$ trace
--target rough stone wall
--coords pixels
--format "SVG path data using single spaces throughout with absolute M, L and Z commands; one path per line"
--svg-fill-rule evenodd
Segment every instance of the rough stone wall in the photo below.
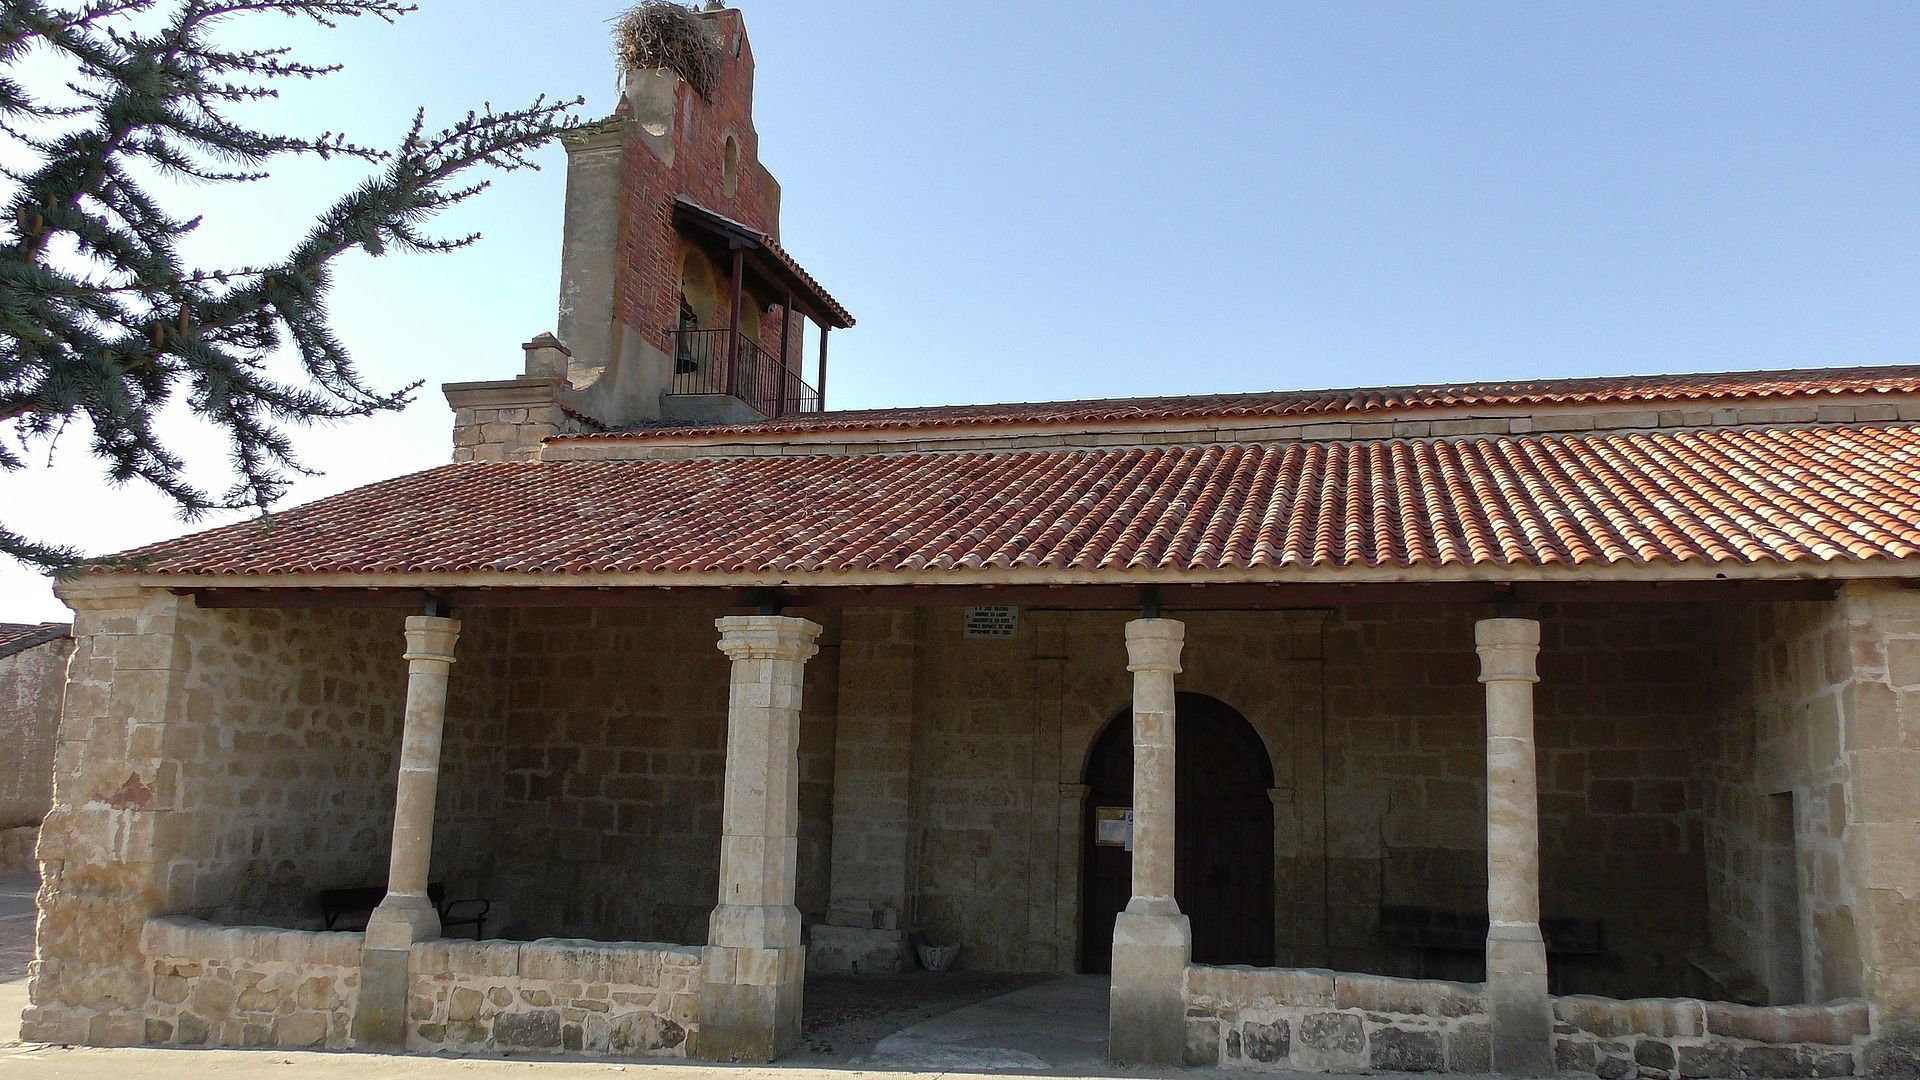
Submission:
M 170 875 L 191 875 L 191 886 L 177 910 L 220 923 L 318 927 L 315 894 L 319 889 L 384 882 L 405 689 L 403 616 L 402 612 L 235 610 L 202 612 L 185 685 L 185 714 L 192 732 L 169 762 L 186 797 L 178 812 L 192 822 L 193 839 L 175 854 Z
M 1366 1071 L 1483 1073 L 1489 1070 L 1489 1024 L 1481 985 L 1404 979 L 1321 970 L 1190 966 L 1185 977 L 1187 1064 L 1259 1071 L 1346 1072 Z M 1554 999 L 1556 1065 L 1560 1071 L 1600 1075 L 1604 1080 L 1829 1077 L 1854 1075 L 1869 1029 L 1869 1007 L 1859 999 L 1818 1006 L 1755 1007 L 1679 998 L 1624 1000 L 1579 996 Z
M 1864 993 L 1874 1006 L 1876 1044 L 1863 1059 L 1869 1072 L 1906 1075 L 1920 1074 L 1920 593 L 1898 582 L 1862 582 L 1848 585 L 1840 598 L 1847 622 L 1846 645 L 1853 662 L 1841 701 L 1842 735 L 1848 777 L 1844 877 L 1850 884 L 1856 910 Z
M 1307 969 L 1190 966 L 1186 969 L 1187 1065 L 1266 1071 L 1333 1072 L 1487 1072 L 1490 1067 L 1490 1029 L 1482 987 L 1460 983 L 1412 980 Z
M 530 610 L 515 613 L 502 650 L 509 657 L 499 819 L 491 893 L 512 909 L 503 932 L 516 937 L 555 936 L 702 943 L 717 896 L 728 672 L 709 610 Z M 809 917 L 823 912 L 827 901 L 837 649 L 830 639 L 808 665 L 801 742 L 801 826 L 797 906 Z
M 617 943 L 545 939 L 521 943 L 436 941 L 413 946 L 409 1051 L 466 1053 L 491 1052 L 577 1053 L 614 1056 L 685 1057 L 688 1037 L 696 1030 L 700 949 L 630 942 Z
M 1864 992 L 1853 897 L 1842 872 L 1848 814 L 1842 714 L 1853 659 L 1844 612 L 1838 604 L 1773 603 L 1723 612 L 1718 634 L 1721 716 L 1713 736 L 1711 785 L 1706 810 L 1709 881 L 1710 944 L 1765 1001 L 1819 1001 Z M 1795 925 L 1782 927 L 1768 907 L 1767 801 L 1784 798 L 1792 806 L 1794 846 L 1798 854 L 1800 912 Z M 1785 986 L 1777 954 L 1790 948 L 1802 956 L 1801 979 Z
M 144 1010 L 143 1042 L 153 1045 L 193 1047 L 265 1047 L 346 1049 L 350 1044 L 350 1023 L 357 1001 L 363 934 L 321 933 L 252 927 L 222 927 L 182 916 L 147 920 L 140 941 L 152 968 L 152 995 Z
M 162 591 L 91 585 L 68 595 L 77 610 L 76 644 L 56 755 L 54 806 L 41 835 L 42 891 L 26 1038 L 120 1046 L 142 1041 L 153 974 L 140 945 L 141 929 L 152 914 L 186 913 L 224 923 L 318 924 L 314 893 L 324 887 L 384 882 L 405 675 L 402 613 L 355 611 L 208 611 Z M 449 868 L 473 864 L 462 845 L 492 846 L 483 776 L 492 750 L 467 748 L 455 737 L 448 746 L 456 782 L 441 787 L 448 827 L 435 855 Z
M 1413 977 L 1480 978 L 1479 952 L 1419 952 L 1382 943 L 1378 915 L 1383 904 L 1485 913 L 1484 715 L 1469 609 L 1395 605 L 1333 611 L 1179 613 L 1189 632 L 1179 689 L 1212 695 L 1242 713 L 1266 743 L 1274 764 L 1276 959 Z M 892 674 L 876 663 L 856 699 L 878 703 L 849 716 L 871 742 L 881 727 L 911 739 L 911 773 L 902 777 L 884 756 L 841 762 L 873 791 L 911 790 L 911 853 L 898 874 L 909 897 L 909 924 L 936 940 L 961 942 L 967 966 L 1064 970 L 1077 963 L 1080 855 L 1085 757 L 1098 733 L 1129 701 L 1121 614 L 1024 610 L 1015 639 L 966 639 L 958 610 L 931 609 L 848 621 L 846 647 L 864 657 L 888 645 Z M 1712 717 L 1695 674 L 1708 658 L 1705 615 L 1683 605 L 1577 606 L 1542 611 L 1544 642 L 1538 700 L 1546 916 L 1600 921 L 1605 953 L 1557 960 L 1565 988 L 1619 994 L 1696 992 L 1697 976 L 1681 960 L 1705 929 L 1705 890 L 1696 738 Z M 843 791 L 837 834 L 847 866 L 865 882 L 886 859 L 856 866 L 854 854 L 888 835 L 886 796 Z
M 1870 1027 L 1867 1003 L 1856 999 L 1824 1005 L 1758 1007 L 1681 998 L 1619 1000 L 1591 997 L 1563 997 L 1554 1000 L 1556 1066 L 1562 1071 L 1593 1073 L 1610 1080 L 1638 1077 L 1648 1080 L 1677 1080 L 1699 1078 L 1791 1078 L 1848 1076 L 1859 1070 L 1861 1050 Z
M 0 772 L 0 830 L 37 826 L 51 805 L 53 753 L 65 683 L 67 661 L 74 645 L 71 639 L 64 636 L 0 657 L 0 747 L 5 747 L 9 768 Z

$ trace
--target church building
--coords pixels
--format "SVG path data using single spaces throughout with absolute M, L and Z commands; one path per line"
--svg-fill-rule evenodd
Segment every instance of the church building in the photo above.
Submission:
M 752 113 L 753 55 L 737 10 L 692 14 L 720 46 L 711 72 L 634 68 L 613 116 L 570 133 L 558 322 L 509 378 L 449 384 L 454 461 L 276 514 L 158 544 L 58 587 L 76 615 L 48 814 L 37 844 L 43 879 L 24 1037 L 45 1042 L 776 1060 L 798 1042 L 809 975 L 896 975 L 942 959 L 973 970 L 1109 976 L 1109 1056 L 1120 1065 L 1661 1078 L 1917 1075 L 1920 1051 L 1920 366 L 831 411 L 827 340 L 855 319 L 780 241 L 781 189 L 759 157 Z

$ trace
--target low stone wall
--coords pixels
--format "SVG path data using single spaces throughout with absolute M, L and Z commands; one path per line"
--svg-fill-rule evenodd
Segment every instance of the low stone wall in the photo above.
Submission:
M 0 829 L 0 874 L 11 874 L 38 873 L 35 852 L 39 831 L 36 825 Z
M 686 1057 L 688 1040 L 697 1028 L 697 998 L 701 969 L 701 949 L 649 943 L 613 943 L 566 939 L 542 939 L 529 942 L 440 940 L 413 946 L 408 1050 L 467 1052 L 530 1051 L 615 1056 Z
M 1267 1071 L 1348 1072 L 1366 1070 L 1417 1072 L 1486 1072 L 1489 1068 L 1489 1027 L 1481 985 L 1404 979 L 1318 970 L 1189 965 L 1186 972 L 1187 1064 Z M 1556 1067 L 1561 1071 L 1594 1074 L 1606 1080 L 1688 1080 L 1854 1076 L 1871 1025 L 1867 1003 L 1852 999 L 1819 1005 L 1751 1006 L 1686 999 L 1613 999 L 1571 995 L 1554 999 Z
M 1490 1068 L 1490 1028 L 1481 987 L 1471 984 L 1403 979 L 1317 970 L 1190 965 L 1186 972 L 1187 1064 L 1271 1071 L 1354 1072 L 1367 1070 L 1485 1072 Z
M 145 921 L 140 944 L 151 965 L 151 997 L 145 1010 L 143 1042 L 154 1045 L 247 1047 L 260 1046 L 347 1048 L 350 1044 L 350 1023 L 357 1000 L 363 935 L 355 933 L 327 933 L 255 927 L 223 927 L 184 917 L 159 917 Z
M 1850 1076 L 1857 1071 L 1858 1049 L 1869 1033 L 1869 1010 L 1866 1001 L 1848 1000 L 1819 1005 L 1748 1006 L 1690 999 L 1617 1000 L 1579 995 L 1555 999 L 1556 1063 L 1561 1070 L 1595 1073 L 1606 1080 L 1630 1078 L 1777 1078 Z

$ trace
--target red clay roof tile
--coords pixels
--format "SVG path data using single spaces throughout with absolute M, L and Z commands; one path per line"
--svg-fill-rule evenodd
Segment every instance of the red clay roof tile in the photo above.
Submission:
M 729 435 L 749 437 L 800 434 L 1004 426 L 1117 424 L 1122 422 L 1366 416 L 1370 421 L 1389 413 L 1409 413 L 1456 408 L 1517 408 L 1558 406 L 1707 408 L 1764 399 L 1920 393 L 1920 365 L 1678 375 L 1605 377 L 1476 384 L 1455 384 L 1025 403 L 915 407 L 816 413 L 738 425 L 660 426 L 556 437 L 561 440 L 584 439 L 666 440 Z
M 933 454 L 922 453 L 460 464 L 397 478 L 279 514 L 268 523 L 245 522 L 138 550 L 142 570 L 158 574 L 231 575 L 446 573 L 713 574 L 952 571 L 988 568 L 1091 571 L 1638 564 L 1810 564 L 1920 557 L 1920 429 L 1891 427 L 1611 432 L 1601 434 Z

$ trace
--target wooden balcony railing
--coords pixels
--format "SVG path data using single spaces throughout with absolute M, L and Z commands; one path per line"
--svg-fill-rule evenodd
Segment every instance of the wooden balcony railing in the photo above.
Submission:
M 670 332 L 674 369 L 669 391 L 670 395 L 719 394 L 734 396 L 766 416 L 774 417 L 822 411 L 821 394 L 783 364 L 780 358 L 743 333 L 736 336 L 730 328 L 677 330 Z

